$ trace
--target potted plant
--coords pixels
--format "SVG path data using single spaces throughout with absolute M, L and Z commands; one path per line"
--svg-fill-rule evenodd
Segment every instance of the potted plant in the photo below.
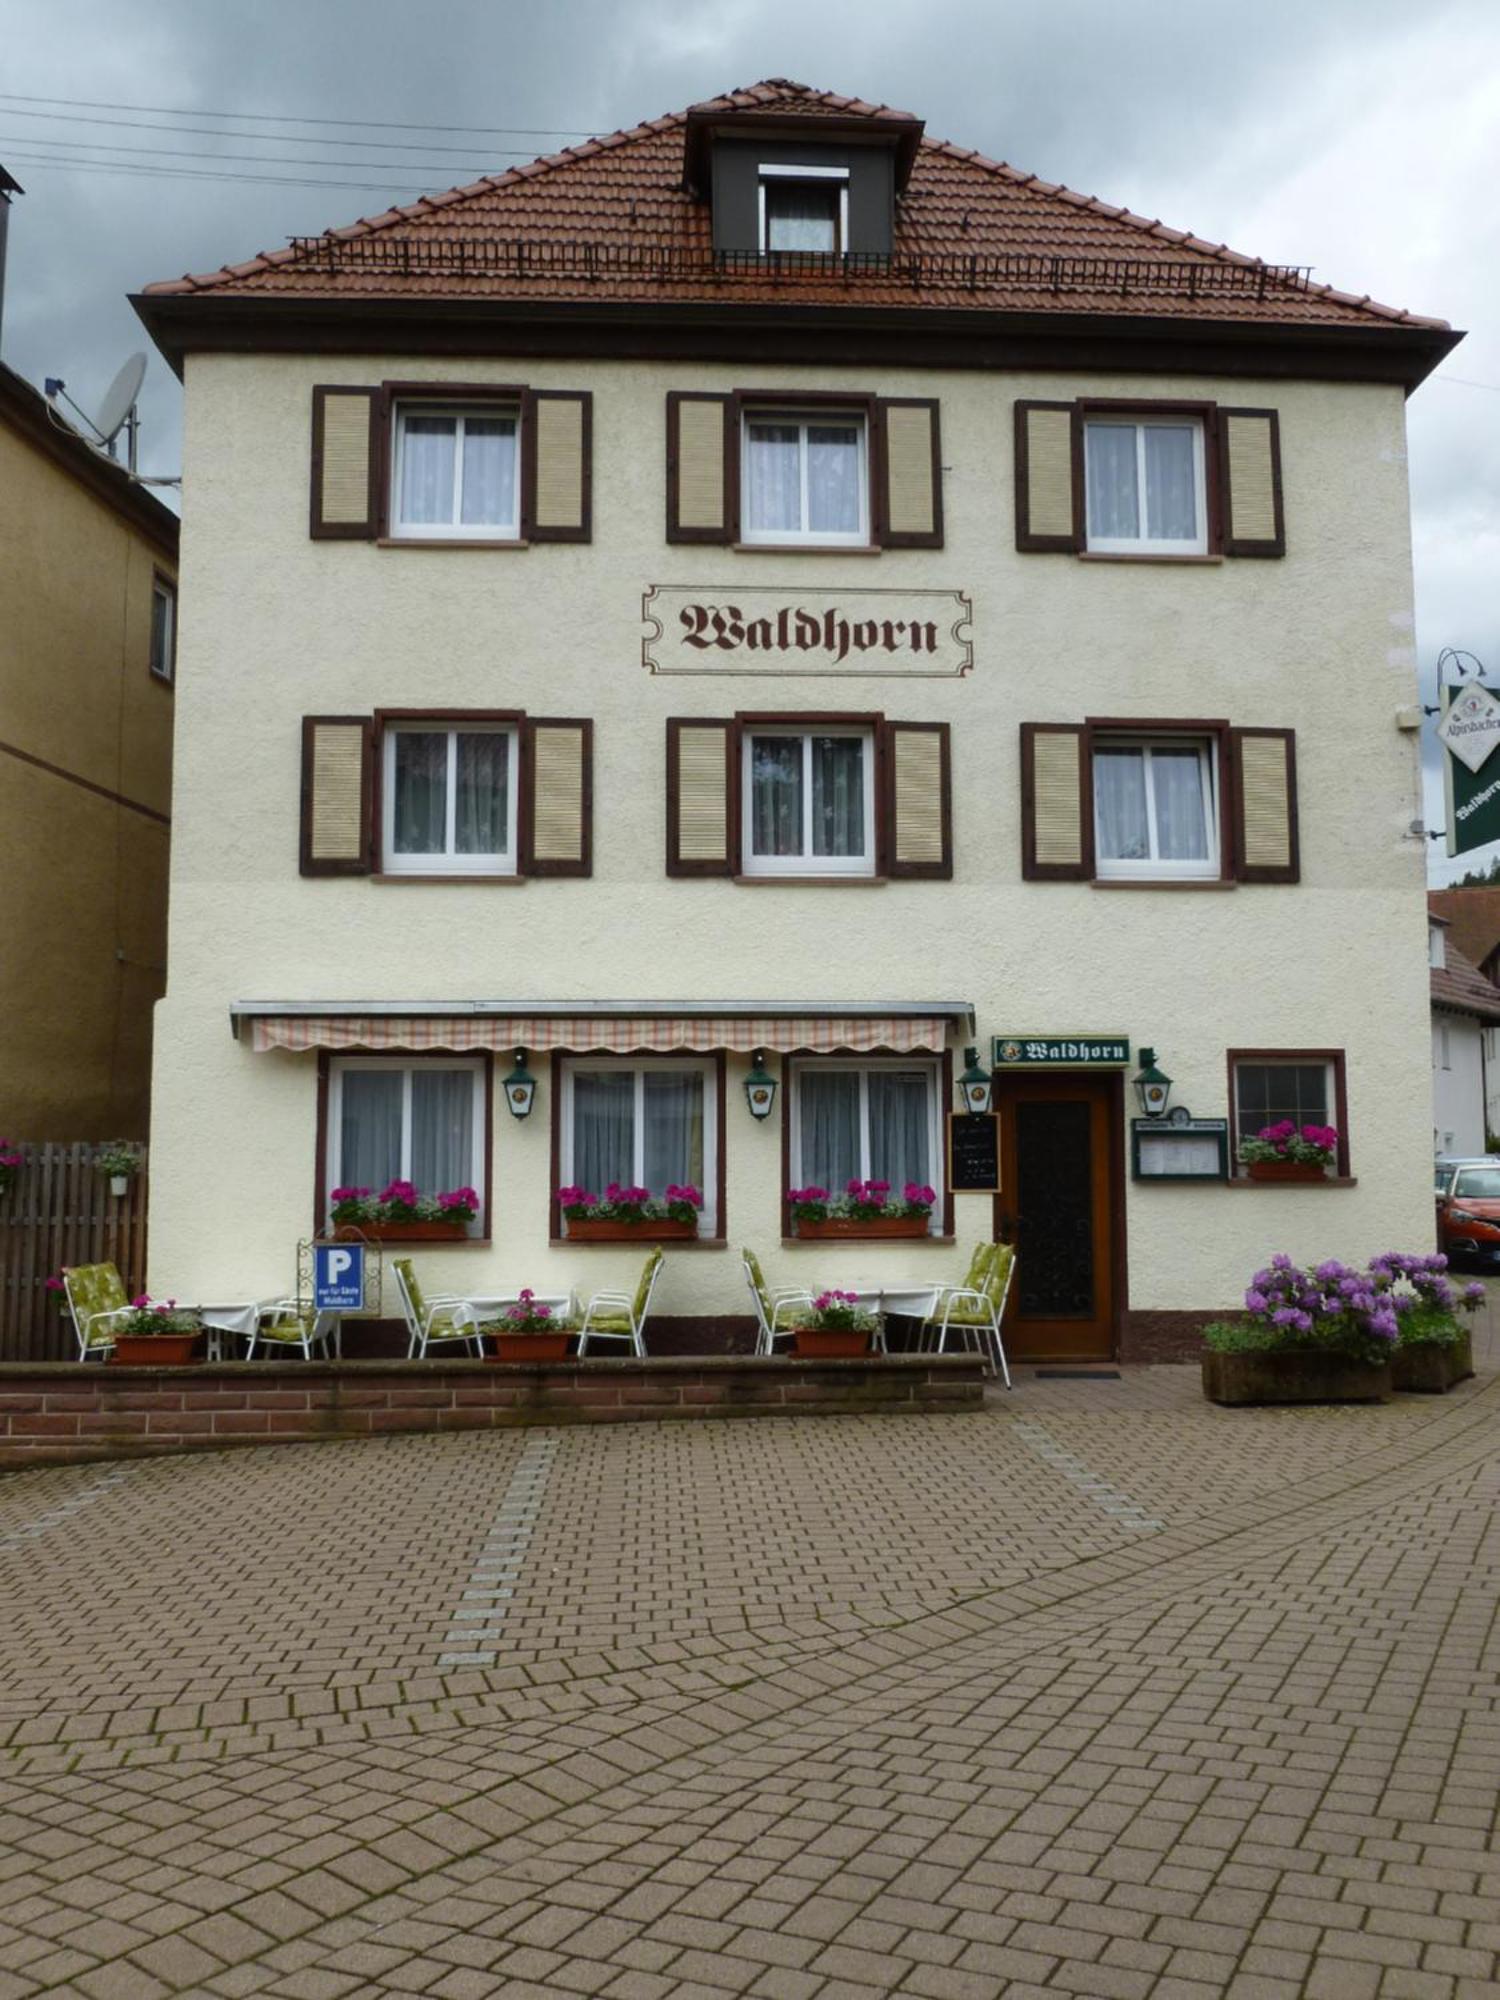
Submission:
M 1401 1393 L 1442 1393 L 1474 1374 L 1471 1335 L 1457 1315 L 1475 1311 L 1487 1298 L 1483 1284 L 1473 1283 L 1456 1292 L 1447 1275 L 1447 1258 L 1440 1253 L 1418 1254 L 1385 1253 L 1371 1260 L 1370 1269 L 1381 1289 L 1388 1291 L 1397 1314 L 1398 1338 L 1392 1359 L 1393 1385 Z
M 1333 1127 L 1308 1124 L 1299 1127 L 1288 1119 L 1242 1139 L 1237 1150 L 1238 1160 L 1246 1166 L 1248 1177 L 1256 1181 L 1317 1182 L 1326 1179 L 1329 1167 L 1336 1160 L 1339 1135 Z
M 1331 1259 L 1306 1271 L 1279 1253 L 1265 1270 L 1257 1272 L 1245 1294 L 1246 1317 L 1205 1326 L 1202 1370 L 1204 1393 L 1213 1402 L 1230 1405 L 1388 1400 L 1392 1392 L 1392 1357 L 1398 1338 L 1398 1312 L 1389 1292 L 1371 1271 L 1360 1271 Z
M 535 1303 L 535 1294 L 529 1287 L 521 1291 L 517 1302 L 496 1319 L 482 1323 L 480 1330 L 494 1348 L 485 1358 L 497 1362 L 559 1362 L 568 1357 L 575 1326 L 569 1319 L 555 1314 L 548 1305 Z
M 472 1187 L 462 1187 L 431 1196 L 421 1194 L 412 1182 L 396 1179 L 377 1194 L 367 1187 L 341 1186 L 330 1191 L 331 1222 L 336 1229 L 350 1228 L 377 1240 L 411 1241 L 434 1240 L 462 1240 L 479 1211 L 479 1196 Z
M 569 1241 L 685 1240 L 697 1237 L 703 1194 L 692 1184 L 668 1184 L 660 1197 L 644 1187 L 610 1182 L 602 1198 L 577 1184 L 558 1188 L 557 1199 Z
M 115 1141 L 101 1147 L 95 1158 L 96 1169 L 109 1177 L 111 1196 L 122 1197 L 126 1193 L 131 1179 L 139 1169 L 140 1159 L 138 1150 L 125 1142 Z
M 877 1323 L 874 1313 L 860 1306 L 857 1294 L 831 1289 L 814 1296 L 810 1310 L 793 1327 L 794 1351 L 799 1357 L 824 1359 L 860 1357 L 869 1353 Z
M 113 1364 L 157 1366 L 185 1365 L 196 1360 L 195 1349 L 201 1326 L 193 1312 L 177 1310 L 176 1301 L 154 1302 L 144 1293 L 132 1300 L 130 1315 L 116 1323 L 113 1335 L 114 1346 L 110 1359 Z
M 919 1238 L 929 1234 L 931 1212 L 937 1198 L 934 1188 L 914 1182 L 905 1183 L 900 1199 L 893 1199 L 888 1181 L 851 1179 L 842 1194 L 834 1197 L 827 1189 L 813 1185 L 788 1190 L 786 1200 L 796 1236 L 809 1239 L 850 1239 Z
M 0 1196 L 9 1190 L 18 1171 L 24 1162 L 24 1155 L 7 1139 L 0 1138 Z

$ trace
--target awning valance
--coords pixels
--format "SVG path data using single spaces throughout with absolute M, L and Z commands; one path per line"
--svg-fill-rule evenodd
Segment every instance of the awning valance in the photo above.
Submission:
M 766 1003 L 737 1009 L 685 1003 L 675 1012 L 658 1003 L 564 1012 L 540 1008 L 515 1012 L 449 1003 L 431 1008 L 328 1007 L 325 1011 L 237 1002 L 231 1010 L 236 1035 L 247 1022 L 253 1051 L 355 1050 L 381 1052 L 573 1051 L 578 1052 L 845 1051 L 942 1051 L 957 1028 L 972 1030 L 973 1013 L 967 1002 L 929 1002 L 891 1008 L 805 1004 L 796 1011 Z

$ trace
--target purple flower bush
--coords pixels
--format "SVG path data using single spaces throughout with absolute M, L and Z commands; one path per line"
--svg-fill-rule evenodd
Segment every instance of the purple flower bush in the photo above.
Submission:
M 1456 1341 L 1463 1332 L 1456 1313 L 1475 1310 L 1485 1297 L 1483 1285 L 1471 1285 L 1458 1292 L 1446 1277 L 1447 1259 L 1443 1255 L 1388 1252 L 1373 1258 L 1363 1271 L 1332 1258 L 1305 1270 L 1281 1252 L 1254 1275 L 1244 1295 L 1245 1318 L 1205 1326 L 1204 1344 L 1215 1351 L 1312 1350 L 1338 1352 L 1376 1364 L 1388 1360 L 1397 1344 Z

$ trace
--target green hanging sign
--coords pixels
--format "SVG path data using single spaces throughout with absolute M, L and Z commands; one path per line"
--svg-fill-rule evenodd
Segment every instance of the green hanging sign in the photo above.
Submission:
M 1451 857 L 1500 841 L 1500 757 L 1493 754 L 1500 741 L 1500 689 L 1474 679 L 1441 688 L 1443 714 L 1436 733 L 1446 752 L 1443 759 L 1447 830 L 1446 851 Z

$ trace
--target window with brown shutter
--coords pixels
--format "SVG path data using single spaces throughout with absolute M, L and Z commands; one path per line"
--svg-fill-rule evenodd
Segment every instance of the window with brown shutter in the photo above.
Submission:
M 373 723 L 368 716 L 312 716 L 302 720 L 300 832 L 300 873 L 309 876 L 360 875 L 370 872 L 372 839 Z
M 1241 882 L 1294 883 L 1301 877 L 1296 782 L 1295 733 L 1290 729 L 1235 728 L 1229 734 L 1235 820 L 1236 874 Z
M 666 537 L 670 543 L 730 544 L 738 539 L 737 460 L 731 412 L 731 396 L 672 390 L 666 399 L 667 474 L 666 487 L 667 512 Z
M 523 870 L 532 876 L 589 876 L 592 870 L 592 722 L 587 719 L 527 718 L 524 725 L 525 756 Z
M 878 399 L 873 407 L 873 482 L 876 494 L 875 537 L 882 547 L 942 547 L 944 537 L 939 403 L 934 399 Z
M 377 533 L 380 510 L 377 483 L 380 391 L 376 388 L 321 385 L 313 389 L 312 412 L 310 536 L 320 539 L 369 539 Z

